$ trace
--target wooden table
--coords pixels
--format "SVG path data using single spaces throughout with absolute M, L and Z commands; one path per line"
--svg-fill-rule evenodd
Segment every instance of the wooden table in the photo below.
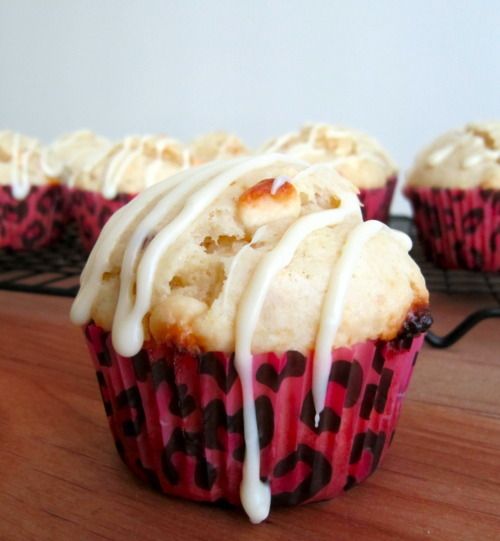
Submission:
M 0 292 L 0 537 L 1 541 L 32 540 L 233 540 L 395 540 L 500 540 L 500 326 L 497 320 L 486 321 L 450 350 L 433 350 L 427 346 L 421 354 L 392 447 L 382 466 L 367 482 L 334 501 L 285 509 L 273 509 L 267 523 L 253 527 L 242 512 L 167 498 L 136 481 L 121 462 L 112 443 L 94 375 L 80 332 L 67 321 L 70 299 Z M 486 303 L 484 298 L 449 297 L 434 295 L 435 332 L 447 330 L 472 309 Z

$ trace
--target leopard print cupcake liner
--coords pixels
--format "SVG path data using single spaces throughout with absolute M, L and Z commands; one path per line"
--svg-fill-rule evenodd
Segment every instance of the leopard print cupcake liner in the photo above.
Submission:
M 416 326 L 409 324 L 407 336 L 395 341 L 371 341 L 333 350 L 326 404 L 316 427 L 312 390 L 312 359 L 296 351 L 255 355 L 253 359 L 254 390 L 261 454 L 261 478 L 270 484 L 273 504 L 297 504 L 331 498 L 351 488 L 371 475 L 383 458 L 392 440 L 404 397 L 423 339 Z M 243 411 L 240 381 L 235 368 L 233 355 L 216 352 L 193 354 L 172 346 L 151 344 L 132 357 L 122 357 L 113 350 L 110 334 L 91 322 L 84 330 L 95 367 L 105 410 L 117 450 L 125 463 L 137 476 L 164 493 L 199 501 L 238 504 L 245 448 L 243 433 Z
M 404 193 L 413 206 L 415 222 L 428 259 L 441 268 L 454 269 L 458 268 L 479 271 L 500 272 L 500 190 L 467 189 L 469 190 L 419 187 L 417 188 L 406 188 Z
M 362 212 L 364 220 L 377 220 L 388 223 L 390 207 L 397 182 L 397 177 L 391 177 L 387 182 L 385 186 L 381 188 L 360 189 L 358 196 L 362 204 Z
M 61 185 L 45 185 L 43 186 L 32 186 L 26 197 L 22 199 L 16 199 L 13 195 L 10 186 L 0 186 L 0 247 L 15 250 L 35 250 L 43 247 L 59 239 L 64 229 L 64 201 Z
M 77 224 L 77 226 L 81 243 L 87 252 L 91 251 L 102 229 L 111 216 L 111 215 L 133 199 L 134 195 L 122 193 L 117 195 L 114 199 L 108 200 L 100 193 L 75 188 L 72 191 L 72 215 Z

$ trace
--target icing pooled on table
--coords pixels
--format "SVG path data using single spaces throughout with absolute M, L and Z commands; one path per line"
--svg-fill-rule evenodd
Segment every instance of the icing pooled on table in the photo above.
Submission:
M 221 295 L 222 309 L 228 313 L 233 305 L 235 366 L 241 381 L 243 400 L 244 434 L 246 448 L 241 487 L 241 502 L 252 522 L 260 522 L 268 516 L 271 497 L 270 487 L 260 479 L 260 448 L 253 387 L 252 367 L 257 328 L 264 308 L 272 293 L 273 285 L 292 263 L 308 239 L 328 228 L 337 233 L 342 242 L 337 256 L 328 270 L 326 289 L 320 301 L 318 326 L 313 343 L 313 396 L 317 417 L 324 408 L 332 348 L 338 344 L 336 339 L 355 271 L 368 243 L 380 236 L 407 256 L 412 243 L 406 235 L 392 231 L 380 222 L 362 220 L 359 202 L 352 185 L 340 177 L 329 164 L 310 165 L 295 157 L 277 154 L 265 154 L 255 157 L 215 162 L 177 174 L 145 191 L 113 216 L 105 227 L 82 273 L 81 287 L 72 307 L 71 316 L 76 325 L 91 321 L 108 274 L 114 269 L 118 280 L 118 290 L 111 320 L 113 348 L 121 355 L 129 357 L 139 353 L 147 337 L 144 321 L 154 308 L 159 290 L 169 299 L 168 278 L 161 280 L 166 255 L 175 260 L 174 247 L 208 213 L 224 212 L 224 200 L 235 206 L 250 236 L 235 244 Z M 235 272 L 251 260 L 253 264 L 242 289 L 236 288 Z M 328 185 L 328 192 L 321 193 L 322 185 Z

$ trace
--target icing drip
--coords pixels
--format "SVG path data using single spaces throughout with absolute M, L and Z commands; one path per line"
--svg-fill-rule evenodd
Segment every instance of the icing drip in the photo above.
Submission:
M 323 303 L 315 349 L 313 372 L 313 383 L 312 387 L 314 403 L 316 412 L 315 421 L 317 427 L 319 423 L 319 415 L 324 408 L 331 364 L 331 350 L 342 318 L 343 310 L 350 280 L 356 263 L 366 242 L 380 231 L 385 226 L 380 222 L 372 220 L 360 224 L 351 231 L 343 247 L 342 252 L 331 274 L 329 283 Z
M 16 199 L 21 200 L 27 196 L 30 190 L 29 167 L 29 163 L 34 151 L 37 146 L 36 142 L 31 143 L 22 153 L 20 150 L 20 135 L 16 134 L 13 139 L 12 150 L 12 167 L 11 171 L 12 179 L 12 194 Z
M 274 179 L 274 180 L 272 184 L 271 189 L 270 191 L 271 195 L 275 195 L 284 184 L 290 181 L 290 178 L 286 176 L 279 176 Z
M 130 165 L 142 152 L 146 137 L 143 137 L 140 141 L 137 149 L 133 150 L 133 139 L 129 138 L 125 140 L 123 149 L 119 152 L 118 152 L 109 165 L 106 173 L 102 187 L 102 193 L 105 198 L 112 199 L 117 196 L 118 187 L 123 176 Z
M 102 275 L 106 271 L 109 257 L 115 243 L 147 207 L 159 197 L 169 193 L 172 188 L 186 180 L 193 172 L 185 171 L 169 178 L 165 181 L 150 188 L 141 194 L 141 198 L 133 199 L 127 206 L 120 209 L 112 215 L 98 239 L 92 251 L 81 275 L 81 286 L 71 308 L 71 320 L 78 325 L 82 325 L 90 320 L 92 307 L 96 299 Z
M 232 277 L 236 268 L 244 254 L 249 250 L 256 244 L 265 238 L 265 233 L 267 229 L 266 224 L 257 229 L 252 238 L 250 242 L 241 248 L 237 254 L 233 257 L 227 276 L 224 288 L 223 301 L 224 308 L 226 306 L 227 296 L 231 288 L 232 282 Z
M 260 481 L 260 453 L 252 381 L 252 359 L 251 344 L 261 310 L 271 283 L 276 274 L 290 263 L 299 245 L 309 234 L 318 229 L 339 223 L 349 215 L 359 213 L 359 204 L 355 195 L 351 194 L 353 198 L 346 198 L 339 208 L 322 211 L 303 216 L 291 225 L 273 250 L 265 254 L 257 266 L 244 292 L 239 305 L 236 320 L 235 351 L 235 365 L 242 382 L 242 387 L 244 414 L 244 430 L 246 450 L 240 494 L 242 505 L 253 523 L 258 523 L 265 519 L 269 513 L 270 499 L 270 487 Z
M 280 164 L 297 168 L 294 177 L 278 176 L 272 184 L 275 192 L 286 182 L 293 183 L 321 169 L 332 169 L 331 165 L 320 164 L 312 167 L 291 157 L 269 154 L 252 158 L 240 158 L 225 162 L 212 162 L 197 169 L 179 173 L 152 187 L 112 216 L 101 235 L 82 274 L 80 290 L 72 307 L 71 316 L 74 323 L 83 324 L 90 319 L 92 307 L 96 300 L 102 275 L 106 272 L 113 248 L 125 231 L 135 225 L 122 257 L 119 295 L 112 326 L 113 346 L 119 354 L 130 357 L 140 351 L 144 341 L 143 320 L 151 306 L 155 277 L 161 258 L 198 217 L 237 179 L 263 168 Z M 364 245 L 385 226 L 376 221 L 362 222 L 359 201 L 354 193 L 346 192 L 340 199 L 340 206 L 299 216 L 287 229 L 271 250 L 262 254 L 236 306 L 235 327 L 235 365 L 242 385 L 245 448 L 245 456 L 240 494 L 242 505 L 253 523 L 259 523 L 268 516 L 271 499 L 270 486 L 260 480 L 260 446 L 254 398 L 252 342 L 269 289 L 275 276 L 289 265 L 302 242 L 314 231 L 352 219 L 355 226 L 349 234 L 337 262 L 332 270 L 323 303 L 313 363 L 313 392 L 317 415 L 323 410 L 331 360 L 331 352 L 340 322 L 351 276 Z M 255 231 L 251 242 L 245 246 L 233 257 L 224 289 L 224 304 L 231 285 L 233 272 L 243 255 L 266 236 L 266 224 Z M 412 246 L 406 235 L 394 232 L 394 236 L 407 250 Z
M 48 156 L 49 150 L 48 148 L 44 148 L 41 154 L 40 159 L 40 165 L 45 175 L 49 177 L 54 178 L 58 177 L 62 174 L 63 166 L 60 162 L 55 165 L 50 164 Z

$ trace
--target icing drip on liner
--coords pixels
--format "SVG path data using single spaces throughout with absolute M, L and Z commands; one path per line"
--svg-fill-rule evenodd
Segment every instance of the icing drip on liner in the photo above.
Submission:
M 105 227 L 82 274 L 82 286 L 72 307 L 71 316 L 74 323 L 83 324 L 90 320 L 92 307 L 99 291 L 99 284 L 116 241 L 141 216 L 123 256 L 120 278 L 120 291 L 113 322 L 112 334 L 113 346 L 119 354 L 130 357 L 142 349 L 144 338 L 142 323 L 145 315 L 150 308 L 155 275 L 160 259 L 175 241 L 234 180 L 265 167 L 282 164 L 295 167 L 299 172 L 286 182 L 296 183 L 300 178 L 334 166 L 322 164 L 313 167 L 287 156 L 267 154 L 252 159 L 242 158 L 226 162 L 213 162 L 199 168 L 180 173 L 149 189 L 113 216 Z M 271 493 L 269 485 L 260 481 L 260 449 L 253 388 L 252 342 L 262 308 L 274 277 L 290 263 L 302 241 L 315 230 L 338 224 L 351 216 L 356 225 L 349 234 L 338 259 L 332 270 L 322 307 L 313 365 L 313 394 L 317 415 L 324 409 L 328 373 L 331 363 L 331 351 L 341 319 L 350 279 L 364 245 L 385 226 L 377 221 L 362 222 L 359 203 L 354 193 L 347 193 L 341 197 L 339 208 L 322 210 L 300 216 L 290 225 L 276 245 L 262 256 L 252 274 L 237 307 L 235 326 L 235 363 L 241 383 L 243 398 L 244 436 L 246 449 L 240 495 L 242 504 L 252 522 L 259 523 L 267 517 L 270 509 Z M 251 243 L 242 248 L 233 259 L 233 266 L 241 253 L 264 235 L 264 226 L 257 230 Z M 412 243 L 405 234 L 394 232 L 395 238 L 408 250 Z M 158 233 L 154 229 L 165 218 L 168 222 Z M 136 289 L 135 300 L 133 294 L 134 285 Z M 147 244 L 151 234 L 155 235 Z
M 22 153 L 20 149 L 21 138 L 20 134 L 15 134 L 13 138 L 12 146 L 11 150 L 12 162 L 11 168 L 12 194 L 15 199 L 20 200 L 24 199 L 28 194 L 30 190 L 29 167 L 29 163 L 32 155 L 37 146 L 37 142 L 32 142 Z

